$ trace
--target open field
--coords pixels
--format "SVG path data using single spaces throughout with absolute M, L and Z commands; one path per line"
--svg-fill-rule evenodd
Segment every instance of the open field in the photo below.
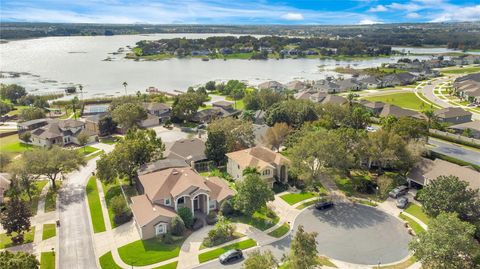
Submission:
M 374 102 L 377 101 L 391 104 L 396 105 L 403 108 L 415 110 L 419 111 L 431 106 L 420 99 L 412 92 L 406 92 L 404 93 L 396 93 L 385 95 L 373 96 L 365 97 L 366 100 Z

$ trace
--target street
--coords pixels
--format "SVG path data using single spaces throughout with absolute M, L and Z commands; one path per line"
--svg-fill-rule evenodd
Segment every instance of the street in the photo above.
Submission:
M 450 143 L 439 140 L 434 138 L 429 138 L 429 144 L 435 145 L 430 149 L 435 152 L 436 152 L 462 160 L 473 164 L 480 165 L 480 151 L 478 151 Z
M 68 175 L 68 179 L 63 182 L 63 186 L 59 196 L 59 216 L 61 224 L 59 230 L 59 247 L 58 251 L 59 259 L 59 269 L 90 269 L 97 268 L 96 259 L 93 246 L 92 236 L 92 232 L 90 228 L 88 210 L 85 199 L 85 188 L 88 180 L 92 173 L 96 168 L 96 161 L 98 157 L 89 161 L 86 166 Z

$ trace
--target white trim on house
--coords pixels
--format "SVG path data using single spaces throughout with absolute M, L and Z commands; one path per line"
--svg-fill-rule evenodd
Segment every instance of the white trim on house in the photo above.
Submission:
M 166 234 L 167 232 L 167 224 L 162 222 L 161 222 L 155 226 L 155 234 L 156 236 Z

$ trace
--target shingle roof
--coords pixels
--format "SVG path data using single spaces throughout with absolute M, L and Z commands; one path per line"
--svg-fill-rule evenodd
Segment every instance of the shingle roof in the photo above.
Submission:
M 138 174 L 141 175 L 154 172 L 171 168 L 175 168 L 188 167 L 188 165 L 184 160 L 172 158 L 165 158 L 167 159 L 158 160 L 154 162 L 149 163 L 142 165 L 138 171 Z
M 167 105 L 163 103 L 157 102 L 154 102 L 150 103 L 144 103 L 144 108 L 148 110 L 167 110 L 171 108 Z
M 133 213 L 135 217 L 135 220 L 140 227 L 144 226 L 149 223 L 156 219 L 160 216 L 163 216 L 172 218 L 177 215 L 174 210 L 167 207 L 157 205 L 151 203 L 151 202 L 146 195 L 140 195 L 131 197 L 132 202 L 131 207 Z
M 450 118 L 466 116 L 470 116 L 473 114 L 472 113 L 463 109 L 459 107 L 449 107 L 441 109 L 440 109 L 434 112 L 436 117 L 445 118 Z
M 470 129 L 475 130 L 480 132 L 480 121 L 470 121 L 472 122 L 468 122 L 460 124 L 450 126 L 449 128 L 455 129 L 459 129 L 461 130 L 466 129 Z
M 231 197 L 235 195 L 235 192 L 231 189 L 229 187 L 226 181 L 218 177 L 209 177 L 205 182 L 205 184 L 209 187 L 211 191 L 210 194 L 210 198 L 216 200 L 220 202 L 227 198 Z
M 234 161 L 243 168 L 250 167 L 254 167 L 260 169 L 267 167 L 274 168 L 273 164 L 278 165 L 289 163 L 288 159 L 279 153 L 274 152 L 269 149 L 259 146 L 247 149 L 228 153 L 227 152 L 226 156 Z
M 172 158 L 181 158 L 188 162 L 195 161 L 203 160 L 207 158 L 205 154 L 205 142 L 200 139 L 196 138 L 190 139 L 182 139 L 177 141 L 173 144 L 169 150 L 168 156 Z
M 320 102 L 323 104 L 336 104 L 341 105 L 347 103 L 348 101 L 347 99 L 341 96 L 330 94 L 329 94 Z
M 394 116 L 399 118 L 400 117 L 412 117 L 417 115 L 419 113 L 411 110 L 405 109 L 394 105 L 389 104 L 385 104 L 380 114 L 380 117 Z

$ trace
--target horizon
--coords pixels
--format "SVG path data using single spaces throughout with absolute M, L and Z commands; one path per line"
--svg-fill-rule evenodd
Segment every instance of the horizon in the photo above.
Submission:
M 479 21 L 480 5 L 477 1 L 463 0 L 458 1 L 446 0 L 411 0 L 407 1 L 373 0 L 320 1 L 304 0 L 297 1 L 291 0 L 280 1 L 274 0 L 248 0 L 235 3 L 226 3 L 216 0 L 190 0 L 142 1 L 120 0 L 89 0 L 73 3 L 63 0 L 23 0 L 19 1 L 1 0 L 2 8 L 0 12 L 0 22 L 58 23 L 117 24 L 182 25 L 330 25 L 361 25 L 384 24 L 425 23 L 458 22 L 468 22 Z

